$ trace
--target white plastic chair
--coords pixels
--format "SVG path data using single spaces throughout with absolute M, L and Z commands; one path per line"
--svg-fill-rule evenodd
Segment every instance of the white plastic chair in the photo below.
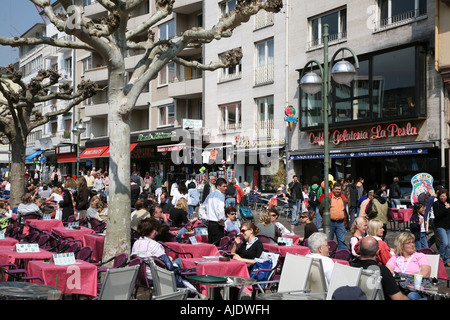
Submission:
M 152 277 L 153 285 L 156 297 L 158 296 L 167 294 L 177 292 L 176 278 L 174 272 L 164 269 L 156 265 L 152 258 L 148 259 Z
M 99 295 L 95 300 L 130 300 L 132 295 L 133 290 L 135 285 L 135 282 L 139 268 L 136 264 L 135 266 L 113 269 L 108 269 L 105 276 Z
M 362 290 L 366 294 L 367 300 L 384 300 L 384 297 L 382 293 L 382 285 L 381 283 L 382 277 L 380 274 L 380 270 L 368 269 L 363 269 L 362 271 L 360 280 L 358 285 Z
M 331 300 L 334 292 L 337 288 L 344 286 L 358 286 L 361 276 L 363 269 L 349 266 L 339 263 L 335 263 L 328 288 L 326 300 Z
M 440 255 L 438 254 L 425 254 L 426 257 L 431 267 L 431 270 L 430 277 L 438 278 L 439 265 L 440 261 Z

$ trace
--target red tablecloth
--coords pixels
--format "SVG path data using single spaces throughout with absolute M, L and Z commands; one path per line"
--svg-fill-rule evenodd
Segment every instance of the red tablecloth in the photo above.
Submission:
M 86 245 L 84 238 L 85 234 L 94 234 L 95 232 L 94 230 L 89 228 L 83 227 L 81 225 L 80 229 L 78 229 L 72 230 L 67 227 L 64 227 L 54 228 L 53 231 L 62 236 L 67 237 L 72 237 L 77 240 L 81 240 L 83 244 L 83 246 Z
M 0 247 L 5 246 L 16 246 L 14 245 L 20 242 L 16 239 L 8 237 L 4 237 L 6 238 L 0 240 Z
M 5 246 L 0 248 L 0 264 L 12 263 L 16 263 L 16 260 L 48 260 L 52 258 L 53 254 L 54 253 L 41 249 L 40 248 L 40 252 L 27 252 L 21 253 L 16 251 L 14 247 L 9 247 Z
M 310 251 L 308 247 L 298 245 L 288 246 L 281 246 L 277 244 L 267 243 L 263 243 L 263 247 L 271 252 L 279 252 L 284 256 L 288 253 L 295 254 L 306 255 L 310 253 Z
M 410 223 L 409 222 L 413 213 L 413 208 L 408 208 L 406 209 L 398 209 L 398 212 L 402 214 L 403 216 L 403 221 Z
M 192 244 L 185 244 L 174 242 L 165 242 L 166 245 L 175 250 L 182 253 L 188 253 L 186 252 L 192 253 L 194 258 L 200 258 L 204 256 L 215 256 L 215 255 L 219 256 L 217 247 L 215 245 L 206 243 Z M 175 253 L 169 251 L 169 256 L 175 259 Z M 183 257 L 191 257 L 189 256 L 180 256 Z
M 247 268 L 247 264 L 244 262 L 236 260 L 224 261 L 220 261 L 217 259 L 212 259 L 209 261 L 218 261 L 211 263 L 196 263 L 196 261 L 205 261 L 209 259 L 197 258 L 185 258 L 181 259 L 182 263 L 182 268 L 196 268 L 197 274 L 201 275 L 228 276 L 232 276 L 249 277 L 249 273 Z M 207 286 L 200 286 L 201 293 L 207 296 Z
M 285 238 L 289 238 L 293 239 L 293 244 L 296 245 L 298 244 L 300 240 L 300 236 L 296 235 L 292 236 L 284 235 L 281 237 Z
M 184 233 L 181 237 L 183 240 L 188 241 L 189 241 L 189 238 L 193 236 L 196 238 L 197 242 L 206 243 L 208 243 L 208 235 L 196 235 L 192 233 Z
M 78 294 L 92 296 L 97 296 L 97 266 L 93 264 L 80 260 L 76 260 L 77 263 L 73 265 L 63 266 L 56 265 L 52 263 L 40 261 L 30 261 L 28 265 L 28 271 L 31 276 L 41 276 L 44 280 L 44 284 L 54 287 L 56 281 L 56 287 L 64 294 Z
M 348 266 L 350 265 L 349 261 L 345 260 L 337 259 L 332 258 L 333 261 L 341 264 L 348 265 Z
M 85 234 L 84 237 L 84 241 L 86 246 L 91 246 L 93 251 L 91 257 L 93 261 L 98 262 L 102 260 L 104 247 L 105 237 L 106 236 L 95 234 Z
M 59 228 L 57 227 L 63 228 L 64 226 L 61 220 L 55 219 L 47 220 L 29 219 L 31 220 L 26 220 L 26 224 L 34 225 L 38 228 L 41 229 L 51 231 L 55 228 Z M 23 234 L 26 235 L 29 233 L 29 226 L 25 225 L 23 229 Z

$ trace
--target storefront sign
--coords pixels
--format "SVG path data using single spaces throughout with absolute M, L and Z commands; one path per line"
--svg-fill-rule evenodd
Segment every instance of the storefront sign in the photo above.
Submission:
M 362 157 L 385 156 L 396 156 L 407 155 L 424 154 L 428 154 L 428 149 L 406 149 L 402 150 L 391 150 L 379 151 L 361 152 L 339 153 L 330 153 L 329 158 L 343 158 Z M 294 155 L 289 157 L 289 160 L 304 160 L 321 159 L 325 158 L 323 154 L 308 154 L 304 155 Z
M 182 119 L 182 125 L 183 129 L 189 129 L 198 128 L 202 128 L 203 126 L 203 122 L 202 120 L 188 119 Z
M 153 156 L 153 148 L 151 147 L 135 147 L 131 153 L 131 158 L 136 159 L 145 158 L 149 158 Z
M 163 132 L 158 132 L 154 133 L 144 134 L 139 134 L 138 138 L 137 139 L 138 142 L 149 141 L 165 139 L 170 139 L 174 136 L 174 132 L 167 132 L 169 133 Z
M 157 152 L 164 152 L 179 151 L 184 150 L 185 146 L 185 144 L 177 144 L 179 145 L 174 145 L 158 146 L 157 148 Z
M 255 148 L 260 147 L 281 146 L 279 145 L 284 146 L 285 144 L 285 140 L 283 139 L 276 140 L 262 141 L 250 141 L 249 137 L 237 135 L 235 137 L 235 148 Z
M 357 131 L 344 129 L 343 131 L 335 130 L 331 135 L 331 141 L 334 145 L 338 145 L 343 142 L 366 140 L 373 140 L 397 137 L 416 136 L 418 135 L 418 128 L 413 126 L 408 122 L 406 126 L 402 127 L 394 123 L 393 123 L 384 128 L 383 129 L 382 125 L 373 126 L 370 131 L 361 130 Z M 319 145 L 323 145 L 323 131 L 317 134 L 312 132 L 309 136 L 309 143 L 312 145 L 318 144 Z

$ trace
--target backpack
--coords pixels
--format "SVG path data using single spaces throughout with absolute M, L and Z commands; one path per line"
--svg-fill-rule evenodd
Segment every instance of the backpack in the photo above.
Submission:
M 315 189 L 314 190 L 312 186 L 310 189 L 310 191 L 308 197 L 309 198 L 308 201 L 309 205 L 317 205 L 318 203 L 318 194 L 317 192 L 319 187 L 318 187 Z

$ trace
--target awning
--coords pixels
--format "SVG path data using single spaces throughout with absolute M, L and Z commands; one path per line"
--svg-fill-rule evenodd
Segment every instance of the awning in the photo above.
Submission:
M 76 153 L 67 153 L 63 154 L 58 154 L 57 157 L 57 162 L 60 163 L 77 162 L 77 157 Z
M 36 151 L 29 155 L 25 158 L 25 161 L 29 161 L 33 159 L 35 157 L 43 153 L 46 150 L 40 150 Z
M 110 157 L 110 149 L 108 146 L 107 150 L 102 153 L 100 157 Z M 131 143 L 130 146 L 130 152 L 136 147 L 138 143 Z
M 102 147 L 97 147 L 89 148 L 85 149 L 80 155 L 80 158 L 96 158 L 101 156 L 108 148 L 108 146 L 100 146 Z
M 157 152 L 164 152 L 179 151 L 184 150 L 186 146 L 185 144 L 175 144 L 173 145 L 158 146 L 157 148 Z

